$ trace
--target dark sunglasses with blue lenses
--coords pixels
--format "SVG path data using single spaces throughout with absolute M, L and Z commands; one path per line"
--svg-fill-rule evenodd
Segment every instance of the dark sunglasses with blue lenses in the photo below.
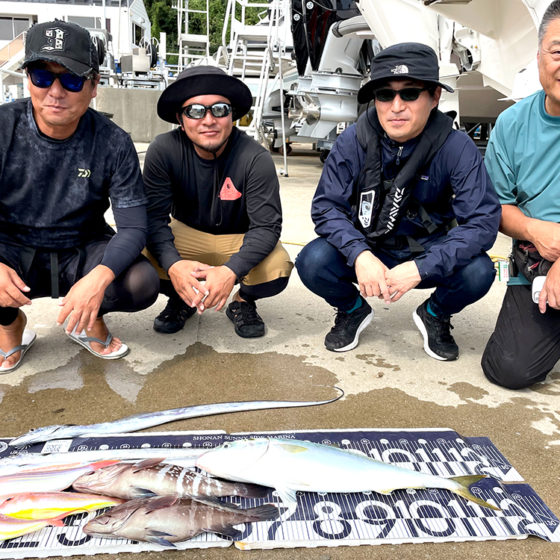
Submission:
M 398 90 L 394 90 L 389 88 L 382 88 L 374 91 L 374 99 L 375 99 L 381 102 L 392 102 L 398 94 L 402 101 L 407 102 L 416 101 L 422 92 L 427 90 L 429 88 L 410 87 Z
M 29 68 L 28 73 L 32 83 L 37 87 L 42 88 L 49 88 L 57 78 L 65 90 L 72 92 L 80 92 L 88 78 L 71 73 L 55 73 L 43 68 Z
M 232 111 L 232 107 L 230 104 L 223 102 L 218 102 L 208 106 L 201 104 L 194 104 L 188 105 L 182 108 L 182 113 L 187 117 L 193 119 L 203 119 L 209 110 L 215 118 L 222 118 L 228 116 Z

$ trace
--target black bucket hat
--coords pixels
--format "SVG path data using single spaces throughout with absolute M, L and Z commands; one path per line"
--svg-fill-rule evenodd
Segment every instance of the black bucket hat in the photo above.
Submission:
M 430 46 L 420 43 L 409 42 L 392 45 L 383 50 L 374 57 L 371 63 L 371 80 L 359 89 L 357 98 L 359 103 L 366 103 L 374 99 L 374 92 L 383 82 L 400 78 L 418 80 L 426 83 L 440 86 L 449 92 L 455 91 L 449 86 L 439 81 L 439 68 L 437 55 Z
M 25 57 L 21 68 L 25 68 L 31 63 L 38 61 L 47 61 L 57 63 L 63 66 L 71 72 L 79 76 L 86 76 L 93 72 L 99 73 L 99 60 L 98 51 L 88 31 L 79 25 L 59 20 L 50 22 L 35 24 L 26 32 L 25 47 Z
M 244 116 L 250 109 L 252 105 L 252 95 L 248 87 L 240 80 L 227 74 L 217 66 L 201 65 L 188 68 L 181 72 L 175 81 L 162 92 L 157 104 L 157 112 L 160 118 L 168 122 L 177 123 L 177 115 L 181 110 L 182 105 L 187 99 L 201 95 L 221 95 L 229 100 L 233 109 L 231 118 L 235 121 Z

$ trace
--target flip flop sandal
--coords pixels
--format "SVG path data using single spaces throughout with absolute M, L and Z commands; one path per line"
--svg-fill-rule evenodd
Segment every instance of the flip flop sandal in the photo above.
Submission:
M 119 349 L 107 354 L 102 354 L 96 351 L 91 347 L 90 342 L 96 342 L 101 344 L 106 348 L 109 346 L 113 338 L 110 332 L 104 341 L 94 337 L 87 337 L 85 330 L 84 330 L 79 334 L 74 331 L 71 333 L 66 333 L 73 341 L 79 344 L 91 353 L 97 357 L 108 360 L 117 359 L 124 357 L 129 353 L 129 348 L 124 342 Z
M 30 348 L 36 339 L 36 333 L 30 329 L 25 329 L 22 338 L 22 343 L 14 348 L 7 352 L 0 351 L 0 355 L 5 359 L 18 352 L 21 352 L 19 359 L 15 364 L 9 367 L 0 367 L 0 374 L 4 374 L 13 371 L 18 368 L 21 364 L 25 354 Z

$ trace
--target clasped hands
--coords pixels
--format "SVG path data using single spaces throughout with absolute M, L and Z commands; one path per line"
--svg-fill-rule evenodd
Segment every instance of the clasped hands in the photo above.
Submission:
M 219 266 L 211 266 L 197 261 L 181 260 L 173 264 L 168 270 L 168 274 L 176 291 L 186 304 L 197 309 L 199 315 L 208 309 L 215 308 L 218 312 L 223 308 L 236 282 L 236 275 L 231 269 L 223 265 Z
M 354 265 L 360 291 L 363 297 L 377 297 L 384 300 L 387 303 L 396 302 L 406 293 L 415 287 L 420 283 L 421 279 L 418 269 L 414 261 L 408 261 L 400 264 L 390 269 L 369 251 L 363 251 L 356 259 Z

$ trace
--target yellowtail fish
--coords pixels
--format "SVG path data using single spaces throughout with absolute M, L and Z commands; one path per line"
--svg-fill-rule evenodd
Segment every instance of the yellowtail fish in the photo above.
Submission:
M 263 497 L 267 494 L 268 489 L 256 485 L 223 481 L 201 474 L 194 470 L 171 464 L 162 463 L 163 459 L 148 459 L 137 463 L 119 463 L 91 472 L 83 474 L 73 484 L 73 489 L 79 492 L 93 492 L 125 499 L 130 499 L 144 497 L 171 495 L 179 497 L 219 497 L 228 496 Z
M 33 492 L 18 494 L 5 498 L 0 497 L 0 514 L 14 518 L 21 519 L 45 520 L 55 518 L 61 519 L 68 515 L 80 512 L 96 510 L 121 504 L 123 500 L 100 495 L 88 494 L 76 492 Z
M 335 402 L 345 394 L 342 390 L 336 387 L 340 394 L 333 399 L 321 401 L 253 401 L 218 403 L 190 406 L 181 408 L 138 414 L 113 421 L 87 425 L 54 425 L 37 428 L 11 440 L 8 445 L 18 447 L 49 440 L 71 438 L 82 436 L 104 435 L 118 433 L 129 433 L 170 422 L 198 417 L 244 411 L 281 408 L 316 406 Z
M 163 546 L 174 546 L 173 543 L 190 539 L 203 532 L 212 532 L 235 539 L 242 533 L 232 527 L 238 524 L 270 520 L 279 517 L 279 511 L 274 505 L 270 504 L 244 509 L 232 504 L 226 504 L 214 499 L 179 499 L 175 497 L 167 497 L 143 498 L 129 501 L 117 506 L 88 522 L 82 530 L 88 535 L 98 537 L 119 537 L 159 544 Z
M 59 466 L 58 468 L 49 467 L 43 470 L 34 469 L 15 473 L 8 475 L 0 476 L 0 496 L 11 496 L 18 493 L 60 491 L 70 487 L 73 482 L 79 477 L 84 474 L 115 463 L 119 461 L 113 460 L 104 460 L 80 466 L 73 465 L 68 467 Z
M 197 466 L 210 474 L 235 481 L 255 483 L 275 488 L 284 504 L 296 503 L 296 491 L 348 493 L 353 492 L 371 491 L 388 494 L 397 489 L 443 488 L 482 506 L 500 510 L 495 506 L 478 498 L 470 492 L 469 487 L 487 476 L 481 475 L 463 476 L 446 478 L 418 472 L 372 459 L 360 453 L 320 444 L 297 440 L 259 438 L 254 439 L 244 439 L 228 442 L 201 455 L 196 462 Z
M 15 538 L 41 529 L 48 525 L 57 526 L 61 527 L 64 525 L 61 519 L 28 520 L 18 519 L 0 514 L 0 541 Z

